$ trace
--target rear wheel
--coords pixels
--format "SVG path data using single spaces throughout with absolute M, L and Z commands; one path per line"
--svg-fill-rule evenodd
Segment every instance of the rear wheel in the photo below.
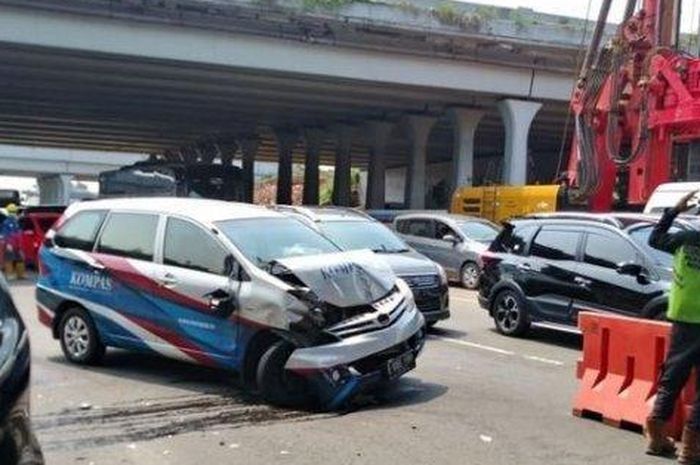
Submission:
M 288 407 L 306 406 L 310 403 L 311 397 L 306 379 L 285 369 L 285 364 L 296 347 L 286 341 L 279 341 L 265 351 L 258 362 L 256 377 L 258 390 L 264 399 L 271 404 Z
M 105 351 L 105 347 L 100 340 L 99 335 L 92 319 L 88 313 L 82 308 L 78 307 L 72 307 L 63 314 L 59 326 L 59 336 L 62 350 L 65 356 L 70 362 L 78 364 L 87 365 L 96 364 L 100 362 L 104 355 Z
M 493 305 L 493 317 L 497 330 L 502 334 L 509 336 L 521 336 L 527 333 L 530 328 L 530 323 L 526 307 L 522 298 L 515 291 L 509 290 L 504 290 L 499 293 L 494 300 Z
M 464 288 L 472 290 L 477 288 L 478 286 L 480 271 L 479 266 L 473 262 L 469 262 L 464 264 L 461 270 L 460 278 L 461 284 Z

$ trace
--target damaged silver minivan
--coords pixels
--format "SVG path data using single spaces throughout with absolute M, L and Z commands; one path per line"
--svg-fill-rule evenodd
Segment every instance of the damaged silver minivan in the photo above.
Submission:
M 50 232 L 39 254 L 40 273 L 36 293 L 40 321 L 50 328 L 69 361 L 81 364 L 98 363 L 108 346 L 148 351 L 204 365 L 239 371 L 245 383 L 256 388 L 266 400 L 276 404 L 291 405 L 314 403 L 325 408 L 337 408 L 363 388 L 396 378 L 413 369 L 424 342 L 425 324 L 407 285 L 371 252 L 340 252 L 334 244 L 301 222 L 264 208 L 250 205 L 198 199 L 149 198 L 104 200 L 71 205 Z

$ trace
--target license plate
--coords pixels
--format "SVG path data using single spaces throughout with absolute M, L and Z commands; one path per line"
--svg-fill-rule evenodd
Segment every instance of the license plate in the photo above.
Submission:
M 389 379 L 395 379 L 416 367 L 415 357 L 412 351 L 409 351 L 397 357 L 387 360 L 386 370 Z

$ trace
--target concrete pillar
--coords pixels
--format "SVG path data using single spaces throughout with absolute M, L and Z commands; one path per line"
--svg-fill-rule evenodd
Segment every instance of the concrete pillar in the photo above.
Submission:
M 39 177 L 37 179 L 39 190 L 40 204 L 45 205 L 68 205 L 70 201 L 70 196 L 72 189 L 71 182 L 74 176 L 66 174 L 59 174 L 55 175 L 47 175 Z
M 426 183 L 427 155 L 427 143 L 430 132 L 437 118 L 431 116 L 421 115 L 409 115 L 406 119 L 406 123 L 411 143 L 411 152 L 407 172 L 405 188 L 404 203 L 407 208 L 414 209 L 425 209 Z
M 298 141 L 298 135 L 295 131 L 287 129 L 274 130 L 277 141 L 278 155 L 278 174 L 276 198 L 276 204 L 292 204 L 292 153 Z
M 254 194 L 255 184 L 254 171 L 255 159 L 259 144 L 259 139 L 255 136 L 240 138 L 239 143 L 242 154 L 242 165 L 243 197 L 245 202 L 254 203 Z
M 322 129 L 314 128 L 306 128 L 303 135 L 305 142 L 306 149 L 305 154 L 305 164 L 303 194 L 303 205 L 319 205 L 319 171 L 320 155 L 325 135 Z
M 352 140 L 354 128 L 348 125 L 341 125 L 335 128 L 336 144 L 333 196 L 333 204 L 340 206 L 350 206 L 351 202 L 351 156 Z
M 394 125 L 391 123 L 383 121 L 372 121 L 368 123 L 369 128 L 370 156 L 369 160 L 366 203 L 366 208 L 371 209 L 383 209 L 386 203 L 385 198 L 386 148 L 392 132 Z
M 450 200 L 456 188 L 463 186 L 473 186 L 474 158 L 474 142 L 476 129 L 485 112 L 480 109 L 458 108 L 453 108 L 448 112 L 454 126 L 453 163 L 451 177 L 449 181 L 450 190 L 449 195 Z
M 528 139 L 531 123 L 542 104 L 537 102 L 507 99 L 499 102 L 497 106 L 504 122 L 506 139 L 505 146 L 504 171 L 504 183 L 508 185 L 525 185 L 527 181 L 527 169 Z

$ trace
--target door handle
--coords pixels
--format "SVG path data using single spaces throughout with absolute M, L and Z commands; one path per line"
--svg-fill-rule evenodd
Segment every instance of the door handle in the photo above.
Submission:
M 174 287 L 177 285 L 178 281 L 175 277 L 174 275 L 167 273 L 160 280 L 160 282 L 161 286 L 169 288 Z
M 521 263 L 517 265 L 517 267 L 518 269 L 524 271 L 530 271 L 532 270 L 532 266 L 528 263 Z
M 591 285 L 592 283 L 592 281 L 591 280 L 580 277 L 579 278 L 578 276 L 574 278 L 574 282 L 578 285 L 582 287 L 587 287 Z

